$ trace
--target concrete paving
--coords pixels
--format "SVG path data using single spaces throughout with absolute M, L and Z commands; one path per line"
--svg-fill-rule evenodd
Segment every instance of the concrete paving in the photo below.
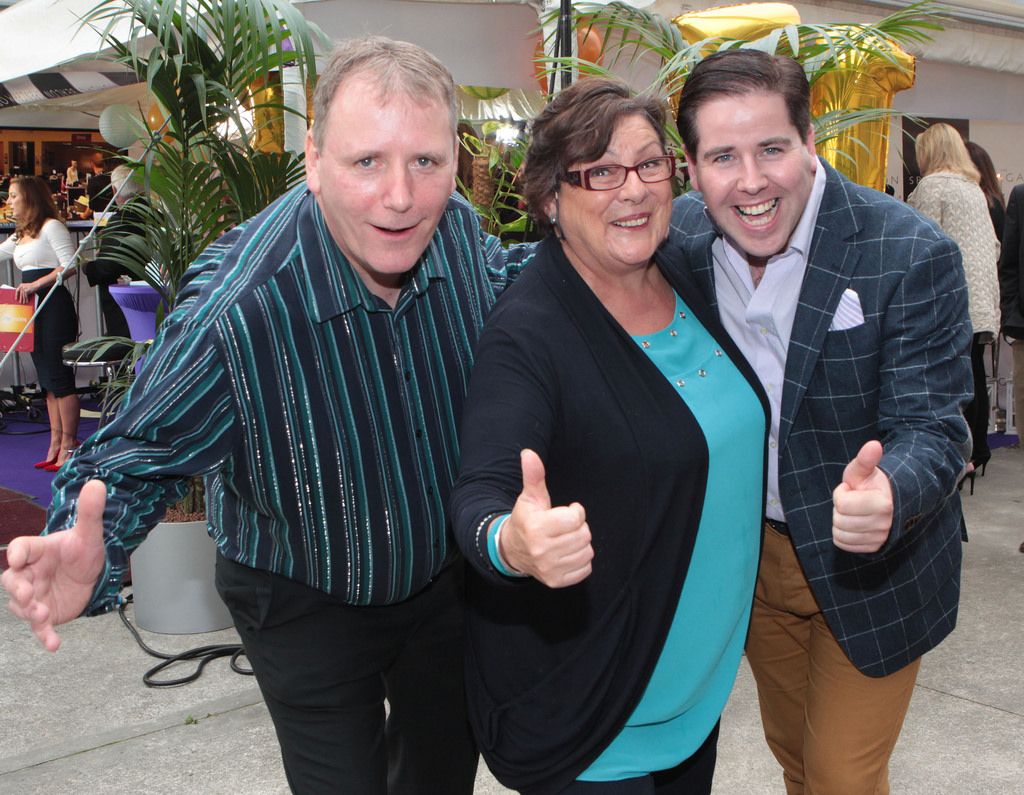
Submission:
M 197 682 L 177 688 L 153 690 L 142 685 L 142 674 L 156 662 L 141 651 L 115 614 L 74 622 L 64 628 L 62 649 L 51 655 L 40 649 L 26 629 L 6 611 L 0 611 L 0 793 L 59 795 L 65 793 L 287 793 L 273 730 L 253 679 L 230 672 L 226 659 L 215 660 Z M 985 477 L 977 479 L 976 494 L 963 496 L 972 541 L 966 545 L 959 627 L 945 643 L 925 657 L 912 704 L 891 767 L 893 795 L 1024 795 L 1024 555 L 1017 551 L 1024 537 L 1024 451 L 1016 447 L 996 450 Z M 715 795 L 782 795 L 780 771 L 763 743 L 752 680 L 745 663 L 724 717 L 715 787 Z M 185 636 L 142 634 L 147 643 L 165 652 L 238 640 L 232 631 Z M 482 766 L 475 792 L 487 795 L 507 793 Z M 349 792 L 341 781 L 337 792 Z

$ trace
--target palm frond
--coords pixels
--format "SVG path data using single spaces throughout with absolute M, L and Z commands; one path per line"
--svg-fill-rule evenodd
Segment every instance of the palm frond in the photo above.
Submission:
M 149 144 L 140 160 L 126 159 L 146 187 L 152 202 L 136 207 L 146 232 L 125 236 L 114 256 L 125 268 L 160 291 L 168 306 L 172 305 L 190 262 L 229 228 L 260 210 L 301 179 L 302 165 L 300 156 L 259 151 L 250 135 L 228 135 L 229 130 L 244 131 L 253 125 L 245 120 L 258 111 L 285 111 L 280 101 L 254 97 L 254 86 L 271 84 L 272 74 L 288 65 L 298 66 L 302 80 L 316 80 L 314 40 L 328 40 L 319 28 L 307 22 L 288 0 L 99 0 L 82 22 L 101 32 L 113 60 L 135 71 L 166 115 L 165 127 L 149 134 Z

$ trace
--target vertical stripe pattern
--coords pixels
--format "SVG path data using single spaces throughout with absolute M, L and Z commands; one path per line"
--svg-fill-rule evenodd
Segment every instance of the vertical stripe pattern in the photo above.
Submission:
M 506 251 L 480 231 L 475 214 L 463 200 L 453 196 L 438 230 L 392 309 L 368 292 L 330 237 L 314 197 L 299 187 L 209 248 L 192 267 L 178 306 L 162 327 L 155 348 L 117 419 L 93 437 L 58 478 L 59 495 L 48 524 L 49 532 L 70 525 L 77 489 L 92 476 L 108 481 L 108 572 L 95 595 L 92 612 L 109 608 L 129 553 L 184 486 L 181 477 L 196 472 L 207 475 L 210 530 L 223 554 L 245 565 L 279 573 L 358 605 L 387 604 L 408 598 L 433 578 L 454 555 L 447 531 L 445 508 L 458 465 L 457 429 L 476 343 L 485 316 L 529 250 Z

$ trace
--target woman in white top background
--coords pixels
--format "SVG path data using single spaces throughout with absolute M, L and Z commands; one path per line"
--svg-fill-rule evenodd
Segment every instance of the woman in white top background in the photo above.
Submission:
M 55 287 L 59 275 L 72 264 L 75 249 L 68 230 L 59 218 L 52 194 L 46 182 L 34 175 L 12 179 L 8 199 L 8 206 L 16 222 L 15 232 L 0 245 L 0 256 L 13 258 L 16 269 L 20 272 L 21 282 L 17 289 L 18 300 L 28 304 L 35 297 L 41 303 L 52 290 L 52 295 L 35 321 L 32 358 L 40 387 L 45 391 L 51 434 L 49 448 L 45 458 L 36 464 L 36 468 L 57 471 L 78 444 L 77 435 L 80 410 L 73 369 L 63 363 L 63 346 L 76 340 L 78 332 L 78 318 L 71 295 L 63 285 Z

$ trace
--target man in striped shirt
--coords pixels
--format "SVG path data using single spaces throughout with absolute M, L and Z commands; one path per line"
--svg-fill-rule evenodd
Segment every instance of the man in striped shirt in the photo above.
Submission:
M 234 618 L 278 732 L 288 782 L 296 792 L 471 792 L 478 760 L 463 710 L 460 569 L 446 527 L 445 507 L 458 462 L 456 427 L 482 322 L 527 252 L 504 253 L 494 238 L 484 237 L 471 207 L 453 193 L 456 164 L 454 85 L 445 67 L 418 47 L 379 38 L 350 42 L 335 52 L 314 94 L 315 123 L 306 143 L 306 185 L 290 192 L 204 252 L 191 269 L 184 289 L 116 420 L 98 432 L 60 473 L 45 536 L 12 542 L 3 579 L 14 613 L 27 620 L 46 649 L 57 649 L 56 624 L 114 607 L 129 554 L 183 491 L 186 477 L 199 473 L 207 477 L 209 525 L 218 547 L 217 584 Z

